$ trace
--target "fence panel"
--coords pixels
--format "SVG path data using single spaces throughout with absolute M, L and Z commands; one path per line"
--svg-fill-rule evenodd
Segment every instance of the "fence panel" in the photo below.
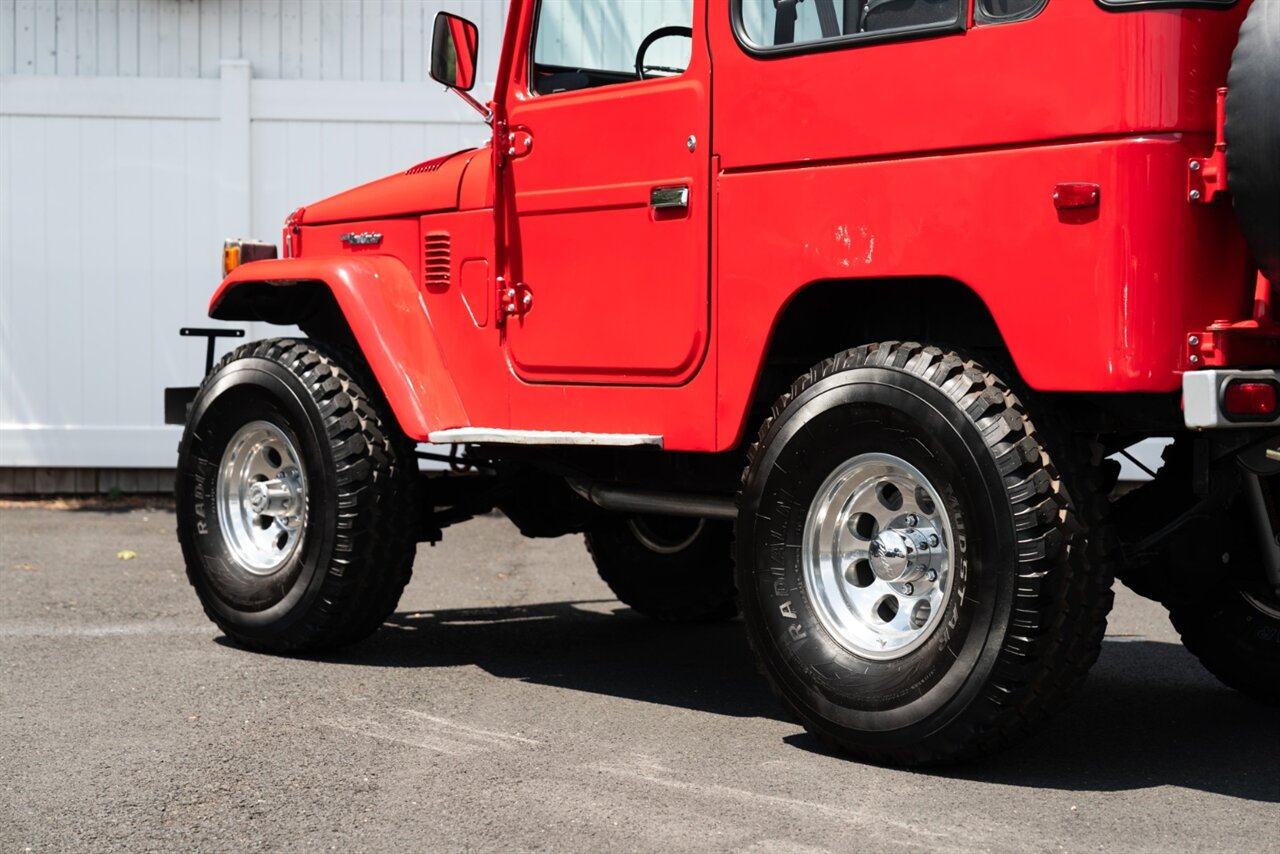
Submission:
M 203 346 L 176 335 L 179 326 L 207 324 L 206 303 L 218 279 L 221 240 L 227 236 L 255 236 L 277 242 L 283 217 L 294 207 L 485 139 L 488 130 L 469 109 L 433 84 L 252 80 L 244 61 L 227 61 L 218 80 L 17 75 L 0 78 L 0 277 L 0 467 L 160 468 L 172 465 L 179 430 L 163 425 L 162 388 L 196 383 L 202 371 Z M 276 334 L 279 329 L 255 324 L 250 336 Z

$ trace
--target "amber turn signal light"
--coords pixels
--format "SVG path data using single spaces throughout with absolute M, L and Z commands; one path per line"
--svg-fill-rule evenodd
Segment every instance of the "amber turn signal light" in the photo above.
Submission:
M 276 245 L 259 241 L 240 239 L 227 239 L 224 243 L 222 268 L 224 277 L 243 264 L 263 260 L 274 259 L 278 257 L 278 251 Z
M 224 244 L 223 253 L 223 262 L 222 269 L 224 277 L 229 274 L 240 265 L 241 260 L 240 246 L 236 243 L 229 241 Z

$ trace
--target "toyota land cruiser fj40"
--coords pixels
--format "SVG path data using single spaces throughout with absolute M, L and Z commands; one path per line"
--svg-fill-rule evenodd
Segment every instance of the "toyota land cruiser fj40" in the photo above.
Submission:
M 479 38 L 475 25 L 444 12 L 436 19 L 430 73 L 473 105 L 493 129 L 489 145 L 441 156 L 296 211 L 285 222 L 282 246 L 229 240 L 225 278 L 208 307 L 213 319 L 297 325 L 306 335 L 239 346 L 192 389 L 168 389 L 167 416 L 185 424 L 176 478 L 179 535 L 190 579 L 209 617 L 237 644 L 273 652 L 305 652 L 354 642 L 374 632 L 395 607 L 421 543 L 496 507 L 530 537 L 582 533 L 600 573 L 624 604 L 664 621 L 741 617 L 763 673 L 784 704 L 822 740 L 874 761 L 917 764 L 967 757 L 1011 743 L 1068 700 L 1099 653 L 1115 577 L 1166 606 L 1186 645 L 1223 681 L 1266 702 L 1280 700 L 1280 325 L 1280 2 L 1268 0 L 512 0 L 492 99 L 473 99 Z M 1119 496 L 1113 454 L 1147 437 L 1175 437 L 1152 483 Z M 419 458 L 436 456 L 448 466 L 420 472 Z

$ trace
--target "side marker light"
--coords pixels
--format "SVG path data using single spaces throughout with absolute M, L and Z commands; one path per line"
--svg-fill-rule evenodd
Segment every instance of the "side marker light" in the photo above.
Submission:
M 1094 207 L 1098 206 L 1100 202 L 1100 186 L 1092 183 L 1058 183 L 1054 190 L 1053 197 L 1055 208 L 1061 210 Z

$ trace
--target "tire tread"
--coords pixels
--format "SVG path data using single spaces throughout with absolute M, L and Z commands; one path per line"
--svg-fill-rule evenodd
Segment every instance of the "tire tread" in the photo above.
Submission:
M 1080 686 L 1099 653 L 1112 600 L 1112 540 L 1105 523 L 1106 503 L 1098 483 L 1100 475 L 1087 456 L 1097 450 L 1083 447 L 1047 424 L 1043 432 L 1032 423 L 1020 396 L 991 371 L 955 353 L 913 342 L 890 341 L 853 348 L 815 365 L 774 403 L 749 451 L 740 486 L 738 505 L 777 421 L 804 391 L 833 375 L 861 366 L 882 366 L 907 372 L 936 386 L 976 424 L 1005 483 L 1006 495 L 1017 521 L 1017 586 L 1012 620 L 984 695 L 948 726 L 910 746 L 872 750 L 845 743 L 805 721 L 804 713 L 790 704 L 769 677 L 765 656 L 753 631 L 748 633 L 757 665 L 777 695 L 815 736 L 832 748 L 871 761 L 914 766 L 956 761 L 997 750 L 1024 738 L 1036 724 L 1060 710 Z M 1086 531 L 1099 533 L 1086 539 Z
M 306 339 L 279 338 L 247 343 L 226 354 L 205 380 L 205 386 L 235 361 L 254 358 L 272 361 L 286 368 L 301 382 L 319 413 L 333 461 L 337 489 L 334 540 L 321 591 L 303 619 L 293 624 L 287 632 L 267 639 L 242 633 L 201 599 L 206 615 L 238 644 L 263 651 L 292 653 L 325 651 L 352 643 L 372 634 L 392 612 L 410 578 L 417 542 L 412 534 L 420 506 L 420 487 L 412 444 L 402 432 L 380 414 L 388 410 L 376 384 L 367 377 L 359 356 Z M 199 593 L 195 561 L 187 560 L 187 576 Z

